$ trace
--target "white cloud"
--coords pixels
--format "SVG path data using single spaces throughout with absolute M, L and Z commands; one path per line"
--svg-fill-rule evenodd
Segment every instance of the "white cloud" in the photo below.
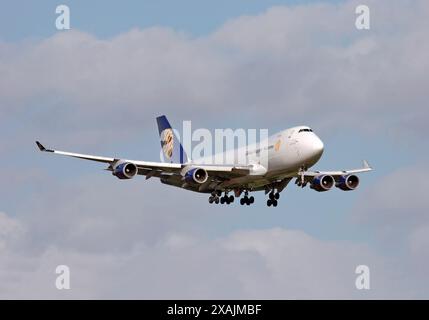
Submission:
M 79 31 L 63 32 L 42 41 L 0 45 L 0 120 L 7 137 L 0 142 L 1 152 L 22 152 L 35 137 L 49 137 L 50 143 L 99 145 L 141 136 L 142 127 L 153 128 L 154 115 L 166 113 L 177 119 L 209 119 L 220 123 L 237 115 L 245 122 L 291 125 L 303 119 L 320 127 L 369 132 L 391 131 L 412 132 L 421 138 L 426 136 L 428 67 L 427 22 L 428 1 L 401 2 L 379 1 L 369 3 L 373 13 L 372 31 L 360 33 L 354 29 L 354 1 L 339 5 L 323 4 L 272 8 L 259 15 L 233 19 L 208 36 L 197 38 L 166 28 L 135 29 L 105 41 Z M 215 233 L 199 220 L 201 216 L 215 214 L 222 220 L 229 215 L 210 206 L 204 213 L 195 203 L 195 197 L 205 197 L 140 179 L 116 185 L 108 176 L 83 176 L 61 183 L 27 163 L 9 161 L 4 178 L 10 184 L 2 186 L 3 204 L 15 208 L 13 217 L 0 213 L 0 297 L 63 298 L 344 298 L 427 297 L 427 289 L 418 287 L 423 272 L 413 273 L 417 266 L 427 266 L 427 201 L 422 167 L 396 172 L 373 187 L 356 210 L 361 221 L 374 226 L 376 234 L 399 235 L 391 246 L 407 252 L 387 257 L 366 246 L 348 242 L 319 240 L 306 233 L 282 228 Z M 373 290 L 359 293 L 354 286 L 354 270 L 357 264 L 368 264 L 373 272 Z M 72 291 L 60 292 L 54 288 L 55 266 L 68 263 L 72 269 Z M 11 199 L 20 205 L 9 205 Z
M 369 249 L 348 243 L 339 244 L 320 241 L 301 232 L 277 229 L 239 231 L 225 237 L 212 240 L 196 237 L 194 241 L 171 246 L 170 240 L 160 242 L 154 245 L 141 245 L 119 253 L 85 252 L 49 246 L 41 253 L 34 255 L 20 255 L 9 252 L 0 262 L 0 297 L 5 298 L 177 298 L 255 298 L 360 298 L 389 297 L 396 296 L 388 291 L 389 286 L 387 280 L 391 272 L 383 266 L 384 262 L 375 257 Z M 354 283 L 357 276 L 354 272 L 356 265 L 363 263 L 370 265 L 376 277 L 374 289 L 365 293 L 356 290 Z M 58 264 L 66 264 L 71 270 L 71 291 L 58 291 L 54 285 L 56 276 L 55 269 Z M 178 238 L 189 238 L 188 234 L 174 236 Z
M 402 168 L 387 175 L 378 180 L 373 186 L 365 191 L 359 206 L 355 213 L 356 220 L 365 222 L 381 226 L 397 225 L 399 223 L 408 226 L 413 226 L 423 223 L 429 223 L 429 218 L 427 211 L 429 208 L 429 200 L 426 194 L 426 178 L 424 174 L 426 167 L 423 165 L 417 165 L 410 167 Z
M 425 264 L 423 265 L 427 267 L 429 264 L 429 224 L 417 227 L 411 235 L 409 241 L 411 253 L 416 257 L 419 262 Z
M 3 119 L 26 118 L 31 110 L 31 121 L 28 129 L 44 135 L 55 133 L 65 144 L 70 140 L 92 144 L 135 136 L 144 127 L 152 124 L 155 115 L 166 113 L 177 119 L 207 119 L 220 114 L 245 115 L 245 121 L 272 122 L 272 114 L 292 125 L 305 119 L 320 128 L 352 128 L 359 131 L 378 130 L 382 127 L 392 131 L 409 132 L 421 136 L 425 134 L 424 126 L 404 119 L 426 119 L 426 91 L 429 65 L 425 57 L 429 55 L 429 47 L 426 40 L 427 20 L 423 13 L 429 10 L 426 1 L 399 2 L 371 1 L 367 4 L 372 8 L 372 30 L 367 32 L 357 31 L 354 26 L 356 0 L 341 4 L 317 4 L 289 7 L 274 7 L 259 15 L 234 18 L 209 36 L 197 38 L 166 28 L 152 28 L 130 31 L 104 41 L 79 31 L 61 32 L 46 40 L 19 44 L 2 44 L 0 63 L 0 110 Z M 126 121 L 128 130 L 119 130 Z
M 303 231 L 282 228 L 238 230 L 209 236 L 210 227 L 201 223 L 204 216 L 215 215 L 220 219 L 227 219 L 231 212 L 220 213 L 217 206 L 206 207 L 204 213 L 196 199 L 199 195 L 172 188 L 166 188 L 157 181 L 134 180 L 115 184 L 111 177 L 98 175 L 59 183 L 54 180 L 40 184 L 41 188 L 21 207 L 15 220 L 3 214 L 0 220 L 3 232 L 8 240 L 3 248 L 0 264 L 0 296 L 6 298 L 272 298 L 396 298 L 425 297 L 425 288 L 418 288 L 421 272 L 410 276 L 409 272 L 414 271 L 417 261 L 421 262 L 420 252 L 426 247 L 417 233 L 411 243 L 415 255 L 407 255 L 408 261 L 402 261 L 400 256 L 388 257 L 366 245 L 344 241 L 330 241 L 317 239 Z M 357 291 L 354 285 L 356 265 L 367 264 L 371 271 L 371 291 Z M 71 269 L 71 291 L 58 291 L 55 287 L 55 267 L 66 263 Z M 13 246 L 9 236 L 13 234 Z M 45 189 L 46 183 L 53 187 Z M 27 232 L 15 232 L 21 229 Z
M 412 167 L 404 168 L 391 173 L 382 178 L 370 188 L 364 192 L 353 210 L 353 217 L 355 221 L 369 228 L 377 240 L 377 248 L 393 258 L 395 267 L 402 270 L 403 276 L 414 290 L 425 296 L 427 292 L 428 283 L 426 273 L 429 266 L 429 256 L 427 252 L 429 241 L 429 200 L 426 194 L 426 181 L 424 173 L 426 169 L 426 165 L 416 165 Z
M 240 231 L 233 234 L 227 242 L 228 246 L 238 252 L 254 252 L 263 260 L 267 270 L 266 275 L 270 282 L 260 281 L 255 277 L 253 282 L 251 277 L 246 278 L 246 285 L 252 297 L 257 298 L 262 286 L 265 297 L 272 298 L 365 298 L 389 296 L 389 284 L 386 279 L 390 276 L 391 271 L 385 266 L 385 262 L 381 260 L 367 247 L 345 242 L 339 242 L 321 241 L 310 236 L 301 231 L 286 230 L 279 228 L 268 230 Z M 355 267 L 362 264 L 368 265 L 377 276 L 377 285 L 373 292 L 361 292 L 353 285 L 356 278 Z
M 0 252 L 1 252 L 14 244 L 23 234 L 25 230 L 21 223 L 16 219 L 12 218 L 8 216 L 4 213 L 0 211 Z

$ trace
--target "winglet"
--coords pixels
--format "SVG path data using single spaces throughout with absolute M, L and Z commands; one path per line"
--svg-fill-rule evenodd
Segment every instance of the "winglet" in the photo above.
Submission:
M 36 143 L 40 151 L 46 151 L 46 148 L 38 141 L 36 141 Z
M 54 152 L 54 150 L 47 149 L 38 141 L 36 141 L 36 143 L 40 151 L 45 152 Z
M 372 168 L 366 160 L 363 160 L 363 167 L 366 169 L 372 169 Z

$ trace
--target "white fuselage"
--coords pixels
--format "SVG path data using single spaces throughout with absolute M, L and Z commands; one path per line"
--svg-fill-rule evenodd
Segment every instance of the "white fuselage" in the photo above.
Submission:
M 202 158 L 192 162 L 195 164 L 208 163 L 211 161 L 219 165 L 226 164 L 230 165 L 231 163 L 219 163 L 214 159 L 234 159 L 233 164 L 239 166 L 243 166 L 254 165 L 255 171 L 250 174 L 268 177 L 285 175 L 295 173 L 301 168 L 309 168 L 315 164 L 320 158 L 324 149 L 323 143 L 317 135 L 307 126 L 298 126 L 281 131 L 271 136 L 266 140 L 262 141 L 258 144 L 254 144 L 225 152 L 209 158 Z M 241 152 L 246 154 L 245 159 L 236 156 Z

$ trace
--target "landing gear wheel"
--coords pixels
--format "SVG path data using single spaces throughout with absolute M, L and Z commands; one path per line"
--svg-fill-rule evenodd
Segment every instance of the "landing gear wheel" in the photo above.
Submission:
M 275 200 L 275 197 L 273 192 L 270 192 L 269 195 L 269 199 L 271 200 Z
M 215 198 L 214 202 L 217 204 L 219 204 L 219 198 L 217 198 L 219 197 Z
M 220 198 L 220 203 L 223 204 L 225 203 L 225 198 L 223 197 Z
M 280 197 L 280 194 L 281 193 L 277 192 L 274 194 L 274 197 L 277 201 Z
M 253 196 L 249 197 L 248 194 L 249 196 L 249 191 L 247 190 L 244 191 L 244 195 L 240 200 L 240 204 L 243 205 L 252 205 L 250 204 L 254 203 L 254 198 Z
M 229 202 L 232 203 L 234 202 L 234 196 L 232 195 L 230 196 L 229 197 Z
M 272 204 L 274 206 L 272 207 L 277 207 L 278 203 L 277 199 L 276 201 L 275 199 Z
M 211 198 L 210 196 L 208 200 L 209 202 L 211 205 L 214 201 L 214 198 L 211 196 Z
M 249 204 L 249 200 L 248 196 L 244 196 L 241 200 L 240 198 L 240 203 L 242 203 L 242 205 L 249 205 L 250 203 Z
M 271 199 L 268 199 L 267 202 L 267 206 L 270 207 L 273 203 Z

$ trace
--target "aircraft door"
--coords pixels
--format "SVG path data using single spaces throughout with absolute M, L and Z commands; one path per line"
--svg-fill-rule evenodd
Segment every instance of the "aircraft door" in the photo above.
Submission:
M 292 155 L 293 153 L 294 160 L 298 160 L 301 158 L 299 146 L 299 141 L 300 140 L 296 139 L 296 130 L 291 130 L 287 135 L 287 146 L 289 150 L 291 150 Z

